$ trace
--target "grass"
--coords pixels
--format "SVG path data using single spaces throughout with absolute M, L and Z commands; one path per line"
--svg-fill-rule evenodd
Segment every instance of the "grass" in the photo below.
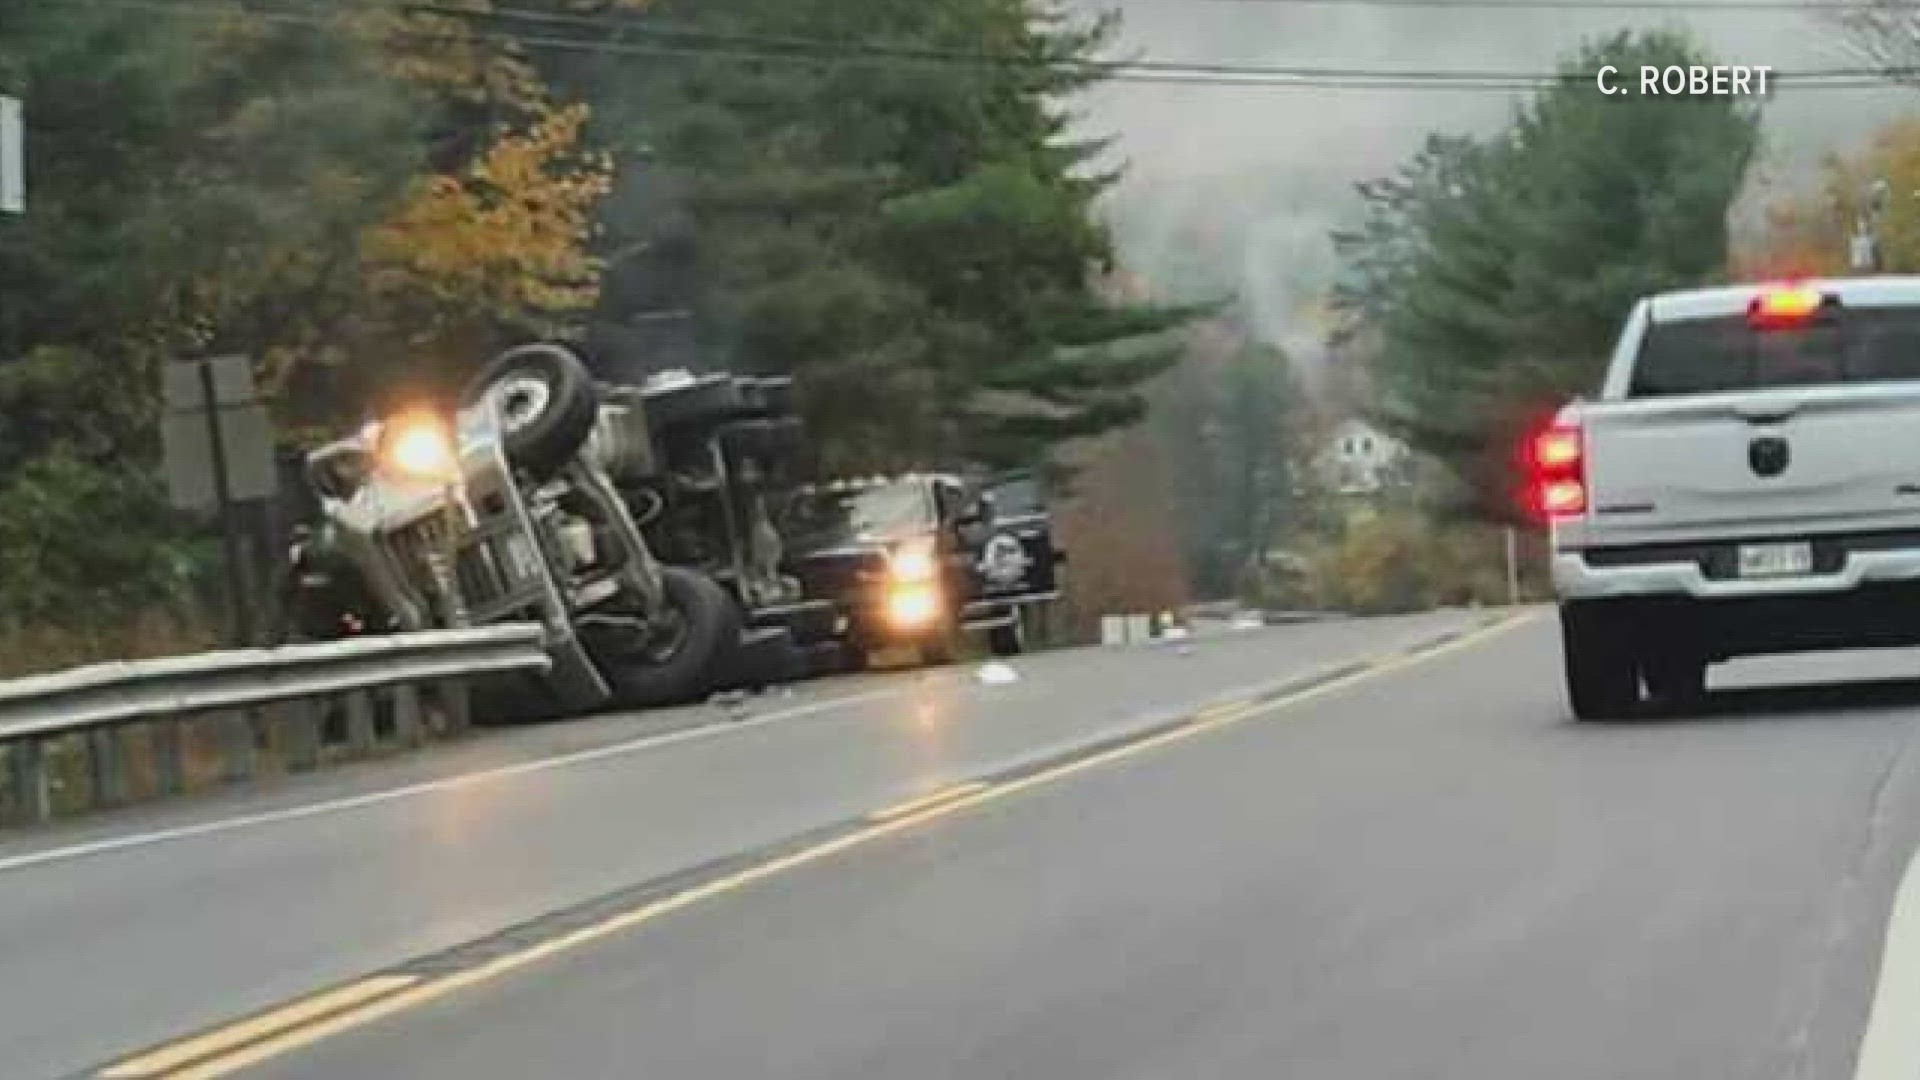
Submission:
M 142 659 L 196 652 L 217 647 L 218 636 L 210 626 L 159 612 L 137 612 L 118 626 L 97 628 L 0 627 L 0 679 L 62 670 L 98 662 Z

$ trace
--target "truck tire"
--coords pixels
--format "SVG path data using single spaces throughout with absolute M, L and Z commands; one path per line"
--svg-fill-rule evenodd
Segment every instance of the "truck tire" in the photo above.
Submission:
M 652 655 L 635 654 L 609 659 L 602 663 L 619 707 L 646 708 L 698 700 L 713 686 L 721 664 L 740 637 L 742 621 L 738 607 L 725 589 L 708 576 L 682 567 L 661 567 L 666 600 L 679 614 L 681 625 L 678 632 Z
M 1635 712 L 1639 703 L 1639 665 L 1623 624 L 1607 606 L 1577 603 L 1562 604 L 1560 610 L 1566 685 L 1573 714 L 1579 720 L 1624 719 Z
M 572 350 L 560 343 L 536 342 L 510 349 L 487 364 L 469 386 L 464 399 L 469 406 L 478 404 L 491 395 L 498 395 L 503 416 L 505 451 L 510 462 L 541 480 L 553 475 L 578 453 L 598 420 L 598 393 L 586 366 Z
M 1649 693 L 1668 709 L 1684 709 L 1696 706 L 1705 695 L 1705 674 L 1707 663 L 1703 657 L 1682 652 L 1676 653 L 1663 650 L 1659 654 L 1645 657 L 1641 664 Z

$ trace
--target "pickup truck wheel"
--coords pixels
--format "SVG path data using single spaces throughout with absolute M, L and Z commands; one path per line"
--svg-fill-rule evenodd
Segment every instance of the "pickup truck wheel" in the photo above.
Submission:
M 1608 609 L 1573 604 L 1560 607 L 1566 685 L 1573 714 L 1580 720 L 1620 719 L 1633 714 L 1639 703 L 1639 665 L 1620 621 Z
M 544 480 L 560 470 L 583 446 L 598 419 L 598 393 L 584 363 L 565 345 L 541 342 L 516 347 L 495 358 L 473 379 L 463 399 L 470 405 L 492 398 L 501 412 L 506 457 L 515 465 Z
M 1642 662 L 1644 677 L 1650 694 L 1670 706 L 1685 707 L 1698 702 L 1705 694 L 1706 659 L 1685 654 L 1675 655 L 1664 653 L 1657 656 L 1647 656 Z
M 662 572 L 667 604 L 674 609 L 678 625 L 665 630 L 653 647 L 609 660 L 603 664 L 620 706 L 644 708 L 698 700 L 709 688 L 718 674 L 718 666 L 738 640 L 742 628 L 739 609 L 725 589 L 706 575 L 680 567 L 666 566 Z

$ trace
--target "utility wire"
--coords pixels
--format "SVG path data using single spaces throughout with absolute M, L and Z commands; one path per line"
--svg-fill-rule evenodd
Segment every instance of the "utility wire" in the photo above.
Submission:
M 526 49 L 659 59 L 702 58 L 829 64 L 877 62 L 1029 68 L 1070 77 L 1138 83 L 1219 85 L 1351 90 L 1526 90 L 1573 82 L 1593 82 L 1596 73 L 1230 64 L 1143 59 L 1121 60 L 1076 59 L 910 47 L 870 41 L 769 37 L 718 32 L 651 28 L 632 18 L 550 14 L 504 8 L 482 13 L 433 3 L 398 5 L 405 11 L 487 21 L 503 18 L 591 26 L 619 37 L 520 32 L 471 26 L 466 31 L 479 41 Z M 1871 89 L 1900 80 L 1920 80 L 1920 66 L 1771 71 L 1770 82 L 1805 89 Z M 77 2 L 187 16 L 216 17 L 234 9 L 215 0 L 39 0 L 68 6 Z M 319 8 L 284 2 L 243 6 L 250 16 L 272 22 L 316 28 L 328 25 L 332 16 Z M 439 36 L 431 30 L 401 30 L 397 33 L 430 39 Z M 1240 2 L 1291 2 L 1287 0 L 1236 0 Z M 1325 0 L 1331 3 L 1359 3 L 1363 0 Z M 1470 0 L 1478 4 L 1504 0 Z
M 1549 11 L 1615 10 L 1630 11 L 1713 12 L 1783 11 L 1793 13 L 1913 13 L 1911 6 L 1898 0 L 1835 0 L 1826 3 L 1819 0 L 1198 0 L 1219 5 L 1340 8 L 1379 8 L 1492 9 Z M 1177 0 L 1188 4 L 1197 0 Z

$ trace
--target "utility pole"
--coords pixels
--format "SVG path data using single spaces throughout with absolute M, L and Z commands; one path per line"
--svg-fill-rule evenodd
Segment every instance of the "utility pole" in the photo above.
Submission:
M 1876 179 L 1866 190 L 1862 208 L 1855 216 L 1854 231 L 1849 243 L 1849 263 L 1854 272 L 1871 273 L 1879 272 L 1885 267 L 1879 233 L 1888 198 L 1889 184 L 1885 179 Z

